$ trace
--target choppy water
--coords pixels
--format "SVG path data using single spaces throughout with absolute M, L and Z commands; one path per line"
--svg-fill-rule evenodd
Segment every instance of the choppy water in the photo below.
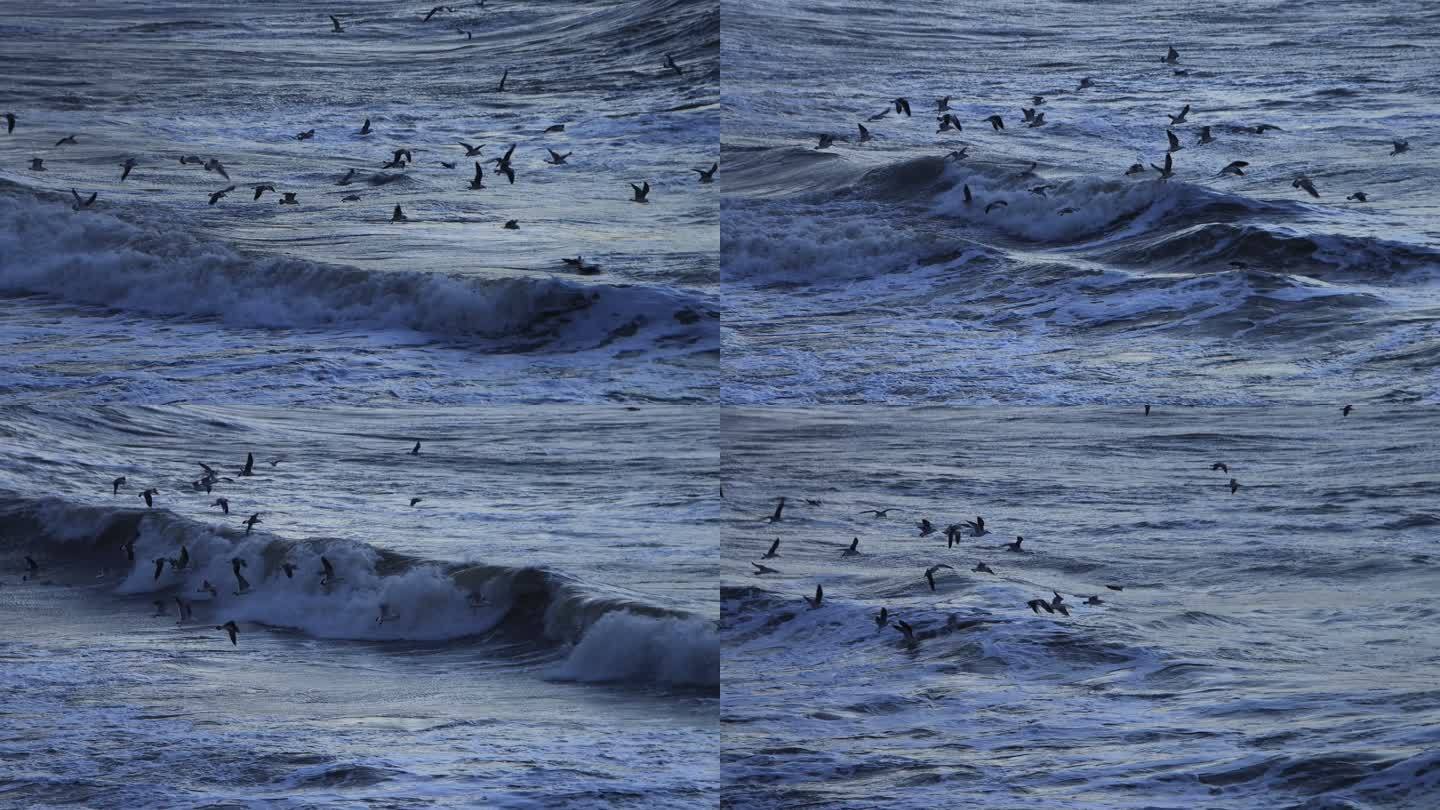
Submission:
M 1440 797 L 1440 692 L 1434 674 L 1440 655 L 1434 603 L 1437 473 L 1437 414 L 1377 408 L 1344 417 L 1330 409 L 1157 409 L 1147 418 L 1130 409 L 909 410 L 855 409 L 745 409 L 724 419 L 725 530 L 722 577 L 722 767 L 726 803 L 733 807 L 1427 808 Z M 989 534 L 947 550 L 944 526 L 983 515 Z M 918 629 L 915 646 L 872 620 L 881 607 Z M 1035 614 L 1025 603 L 1063 593 L 1072 615 Z M 779 536 L 779 557 L 762 561 L 781 573 L 757 576 L 751 566 Z M 790 497 L 780 524 L 762 523 L 781 494 Z M 811 610 L 800 597 L 824 585 L 823 607 Z M 957 569 L 939 571 L 933 593 L 922 574 L 938 562 Z M 922 538 L 915 524 L 924 517 L 940 528 Z M 853 537 L 860 538 L 859 557 L 840 556 Z M 1019 534 L 1026 554 L 1001 547 Z M 893 508 L 885 520 L 859 513 Z M 973 573 L 984 560 L 995 574 Z
M 723 152 L 726 166 L 722 259 L 725 280 L 724 397 L 732 403 L 1076 403 L 1156 401 L 1219 404 L 1328 402 L 1332 398 L 1434 402 L 1437 398 L 1440 151 L 1439 92 L 1440 12 L 1420 2 L 1024 3 L 968 3 L 729 0 L 724 4 Z M 1154 170 L 1126 177 L 1132 163 L 1163 163 L 1168 116 L 1188 104 L 1172 181 L 1160 183 Z M 936 99 L 946 96 L 964 131 L 936 133 Z M 867 121 L 899 95 L 909 98 L 914 116 Z M 1045 126 L 1027 128 L 1020 112 L 1044 95 Z M 1234 159 L 1250 162 L 1246 177 L 1215 176 Z M 1319 200 L 1290 185 L 1300 174 L 1313 179 Z M 1172 43 L 1182 56 L 1173 68 L 1159 61 Z M 843 138 L 826 150 L 815 149 L 820 132 Z M 1202 125 L 1211 125 L 1215 143 L 1196 145 Z M 1283 128 L 1258 135 L 1242 130 L 1262 122 Z M 1410 152 L 1391 156 L 1394 139 L 1409 139 Z M 983 121 L 997 112 L 1007 123 L 1002 133 Z M 958 163 L 943 156 L 968 144 L 968 156 Z M 857 123 L 866 123 L 874 139 L 859 143 Z M 1369 193 L 1368 204 L 1345 200 L 1355 190 Z
M 195 806 L 226 802 L 373 803 L 377 806 L 714 806 L 720 645 L 714 629 L 716 420 L 714 412 L 586 407 L 295 411 L 191 407 L 7 410 L 0 431 L 0 678 L 6 695 L 0 721 L 0 805 Z M 191 489 L 202 460 L 226 476 L 209 494 Z M 237 647 L 213 627 L 230 619 L 242 628 Z M 190 564 L 155 571 L 153 559 L 178 558 L 183 546 Z M 177 623 L 176 596 L 193 604 L 194 620 Z M 235 476 L 248 451 L 258 459 L 254 476 Z M 321 583 L 322 555 L 336 567 L 337 581 Z M 241 521 L 255 511 L 264 521 L 248 536 Z M 161 490 L 152 509 L 137 494 L 151 486 Z M 37 577 L 24 579 L 26 554 L 41 566 Z M 244 559 L 245 594 L 230 561 Z M 226 496 L 230 515 L 210 505 Z M 133 537 L 135 561 L 122 549 Z
M 0 107 L 19 116 L 14 133 L 0 136 L 0 342 L 21 347 L 0 362 L 0 392 L 32 400 L 63 395 L 89 402 L 234 401 L 240 391 L 250 403 L 441 403 L 713 399 L 717 364 L 718 192 L 692 172 L 717 158 L 719 11 L 712 3 L 682 1 L 465 4 L 423 23 L 424 10 L 377 0 L 346 5 L 343 33 L 333 33 L 325 11 L 307 3 L 167 4 L 98 0 L 60 8 L 6 2 L 0 26 Z M 485 190 L 469 190 L 474 163 L 456 141 L 483 145 L 486 161 L 516 144 L 514 185 L 488 167 Z M 251 188 L 262 183 L 298 193 L 298 206 L 279 205 L 273 193 L 254 201 Z M 187 155 L 220 159 L 232 179 L 178 161 Z M 600 275 L 578 276 L 560 260 L 578 255 L 603 267 Z M 70 189 L 100 193 L 94 208 L 72 213 Z M 401 147 L 415 159 L 404 170 L 380 168 Z M 630 182 L 653 187 L 647 205 L 632 203 Z M 572 155 L 564 166 L 546 165 L 547 147 Z M 238 190 L 212 207 L 208 195 L 233 183 Z M 120 164 L 132 156 L 139 164 L 122 184 Z M 681 77 L 664 68 L 667 52 L 683 67 Z M 388 222 L 397 203 L 411 221 Z M 30 171 L 32 157 L 43 158 L 46 171 Z M 494 90 L 508 68 L 505 93 Z M 74 133 L 78 144 L 54 145 Z M 357 134 L 368 117 L 374 132 Z

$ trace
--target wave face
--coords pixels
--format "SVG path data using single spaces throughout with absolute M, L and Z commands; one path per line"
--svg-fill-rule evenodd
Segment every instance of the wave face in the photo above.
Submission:
M 596 590 L 564 572 L 533 568 L 447 563 L 386 551 L 361 542 L 335 539 L 289 540 L 216 528 L 164 511 L 84 506 L 53 498 L 31 499 L 0 495 L 0 540 L 8 557 L 22 550 L 44 554 L 46 580 L 92 581 L 97 572 L 110 571 L 116 596 L 151 595 L 189 600 L 217 623 L 232 621 L 297 630 L 315 638 L 381 641 L 484 641 L 497 638 L 553 647 L 560 659 L 549 673 L 557 679 L 590 682 L 636 682 L 719 689 L 718 640 L 711 624 L 687 613 Z M 189 564 L 181 570 L 167 563 L 157 576 L 154 561 L 179 558 L 184 548 Z M 325 583 L 322 556 L 333 565 L 337 578 Z M 234 565 L 236 558 L 245 561 L 238 575 L 248 583 L 242 594 Z M 129 562 L 126 547 L 133 540 L 135 560 Z
M 704 341 L 707 329 L 713 334 L 717 316 L 700 301 L 677 292 L 616 285 L 586 285 L 557 278 L 480 278 L 414 271 L 377 272 L 323 264 L 297 258 L 247 256 L 228 246 L 154 224 L 124 220 L 104 213 L 74 216 L 57 203 L 46 203 L 18 191 L 0 198 L 0 293 L 52 295 L 67 301 L 162 315 L 217 317 L 234 325 L 274 328 L 401 328 L 458 339 L 483 338 L 516 346 L 544 345 L 558 351 L 591 348 L 644 329 L 658 333 L 652 340 Z
M 1419 808 L 1433 804 L 1440 787 L 1433 741 L 1440 715 L 1431 651 L 1440 643 L 1430 592 L 1439 560 L 1433 541 L 1438 461 L 1430 448 L 1440 417 L 1433 409 L 1374 406 L 1365 424 L 1326 408 L 1154 409 L 1149 417 L 1085 408 L 837 408 L 739 409 L 728 415 L 720 630 L 724 651 L 724 804 L 739 807 L 1019 807 L 1049 794 L 1074 807 Z M 954 549 L 938 530 L 922 538 L 915 525 L 924 517 L 940 527 L 984 515 L 986 536 L 965 530 Z M 775 531 L 761 520 L 781 492 L 792 496 Z M 1027 604 L 1059 595 L 1070 615 L 1048 614 Z M 783 542 L 763 575 L 752 566 L 779 533 Z M 825 598 L 818 609 L 804 601 L 819 585 Z M 895 622 L 911 624 L 916 641 L 907 644 Z M 1025 554 L 1004 546 L 1019 534 Z M 840 555 L 858 537 L 858 557 Z
M 1026 9 L 936 9 L 913 4 L 842 12 L 827 0 L 793 3 L 741 0 L 725 39 L 724 152 L 727 170 L 722 264 L 727 282 L 725 400 L 738 403 L 915 402 L 1088 403 L 1119 400 L 1196 403 L 1315 402 L 1335 381 L 1383 399 L 1438 399 L 1440 240 L 1427 213 L 1437 202 L 1440 167 L 1394 155 L 1375 125 L 1378 109 L 1393 115 L 1380 127 L 1440 138 L 1434 120 L 1419 121 L 1416 92 L 1433 101 L 1413 52 L 1389 46 L 1407 35 L 1354 3 L 1309 4 L 1292 19 L 1234 2 L 1199 24 L 1157 5 L 1145 17 L 1194 32 L 1185 76 L 1113 51 L 1113 43 L 1131 38 L 1132 13 L 1085 15 L 1068 3 L 1046 3 Z M 1367 66 L 1338 92 L 1334 63 L 1275 33 L 1301 20 L 1358 23 L 1346 58 Z M 1174 177 L 1163 183 L 1151 165 L 1164 163 L 1167 128 L 1160 113 L 1190 103 L 1191 113 L 1175 131 Z M 990 54 L 985 70 L 955 73 L 956 48 Z M 1218 69 L 1261 51 L 1281 73 Z M 946 98 L 963 129 L 935 132 L 936 100 Z M 910 99 L 914 117 L 883 112 L 898 93 Z M 1021 106 L 1046 113 L 1043 127 L 1025 127 Z M 1317 199 L 1290 184 L 1303 174 L 1321 190 Z M 1249 163 L 1244 176 L 1219 174 L 1234 159 Z M 1281 123 L 1283 128 L 1256 135 L 1256 122 Z M 818 133 L 837 136 L 833 145 L 817 150 Z M 1200 144 L 1199 126 L 1211 127 L 1213 143 Z M 1003 131 L 985 121 L 996 113 L 1007 122 Z M 1081 76 L 1092 76 L 1095 88 L 1075 89 Z M 1368 204 L 1346 198 L 1363 189 Z

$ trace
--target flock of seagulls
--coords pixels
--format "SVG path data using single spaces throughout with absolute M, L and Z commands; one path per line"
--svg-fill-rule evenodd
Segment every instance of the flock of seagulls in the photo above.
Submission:
M 197 462 L 203 473 L 188 483 L 192 491 L 210 494 L 218 487 L 235 483 L 236 479 L 255 476 L 255 458 L 253 453 L 247 453 L 245 462 L 230 475 L 224 475 L 209 464 Z M 175 572 L 189 571 L 193 558 L 183 541 L 174 555 L 153 558 L 152 582 L 158 582 L 167 568 Z M 231 595 L 244 597 L 253 590 L 244 573 L 250 562 L 242 555 L 231 558 L 231 570 L 236 583 Z M 343 581 L 332 562 L 323 554 L 319 557 L 320 569 L 313 573 L 324 588 Z M 193 621 L 194 603 L 178 594 L 172 597 L 177 607 L 178 625 Z M 36 581 L 43 568 L 33 556 L 26 555 L 22 582 Z M 134 536 L 120 546 L 127 562 L 137 564 L 135 546 L 142 532 L 137 524 Z M 136 496 L 144 500 L 147 508 L 153 508 L 161 491 L 154 487 L 146 487 Z M 225 631 L 233 645 L 238 645 L 239 627 L 233 619 L 214 628 Z M 264 523 L 261 512 L 254 512 L 241 522 L 248 537 L 256 526 Z M 129 486 L 128 476 L 122 474 L 110 481 L 113 498 Z M 220 598 L 219 589 L 206 578 L 196 591 L 208 595 L 211 600 Z M 279 565 L 287 579 L 294 579 L 300 566 L 286 559 Z M 399 619 L 386 604 L 381 604 L 377 624 Z M 230 500 L 220 495 L 209 506 L 221 508 L 225 516 L 230 515 Z M 471 593 L 468 600 L 472 608 L 487 604 L 482 594 Z M 156 607 L 155 616 L 166 616 L 167 601 L 158 599 L 151 603 Z M 407 455 L 417 456 L 421 454 L 421 441 L 417 440 Z M 423 501 L 421 497 L 410 497 L 408 506 L 415 507 Z M 282 463 L 284 458 L 271 458 L 267 463 L 273 468 Z
M 947 550 L 964 547 L 962 540 L 982 538 L 991 534 L 982 515 L 972 520 L 964 520 L 951 523 L 943 529 Z M 1070 616 L 1072 606 L 1059 591 L 1050 589 L 1051 596 L 1026 600 L 1024 607 L 1036 614 Z M 883 606 L 873 618 L 879 629 L 890 627 L 900 632 L 905 643 L 914 644 L 920 639 L 913 626 L 894 617 L 887 607 Z M 1033 554 L 1023 546 L 1026 538 L 1017 535 L 1013 541 L 997 545 L 983 545 L 979 550 L 1011 554 Z M 922 577 L 930 593 L 938 592 L 937 577 L 944 571 L 957 571 L 951 564 L 937 563 L 923 569 Z M 761 521 L 772 526 L 783 522 L 787 497 L 780 496 L 774 511 Z M 825 590 L 820 582 L 813 595 L 801 595 L 811 610 L 825 607 Z M 914 525 L 921 539 L 937 533 L 937 525 L 923 516 Z M 760 560 L 775 560 L 781 558 L 782 539 L 777 536 L 761 556 Z M 886 520 L 895 507 L 866 509 L 857 514 L 877 520 Z M 855 537 L 841 552 L 841 559 L 862 556 L 859 537 Z M 1083 600 L 1080 604 L 1090 607 L 1102 606 L 1108 603 L 1098 594 L 1071 594 Z M 782 571 L 770 566 L 751 561 L 754 576 L 783 575 Z M 1005 578 L 983 560 L 978 560 L 969 572 Z M 1210 471 L 1230 476 L 1230 465 L 1223 460 L 1211 464 Z M 1236 478 L 1229 477 L 1226 487 L 1233 496 L 1242 487 Z M 1103 588 L 1112 592 L 1123 592 L 1126 585 L 1119 583 L 1106 583 Z M 1355 408 L 1347 404 L 1340 409 L 1343 417 L 1348 417 Z M 951 615 L 948 628 L 957 629 L 958 616 Z M 819 500 L 806 499 L 806 503 L 815 506 L 823 505 Z M 1013 582 L 1034 585 L 1027 580 L 1009 578 Z M 1151 409 L 1146 406 L 1146 416 Z
M 482 152 L 486 144 L 474 145 L 461 141 L 459 145 L 467 158 L 482 158 L 474 161 L 474 175 L 467 186 L 470 191 L 485 190 Z M 506 177 L 510 185 L 516 184 L 517 172 L 514 157 L 519 142 L 511 144 L 503 155 L 483 161 L 494 164 L 493 172 Z M 300 191 L 278 191 L 273 183 L 257 182 L 251 186 L 254 194 L 251 202 L 259 202 L 264 192 L 280 194 L 278 205 L 301 206 Z M 203 159 L 192 154 L 178 157 L 180 165 L 199 165 L 208 173 L 215 173 L 228 182 L 232 177 L 218 158 Z M 379 163 L 382 170 L 402 170 L 417 164 L 410 148 L 401 147 L 393 150 L 390 160 Z M 208 206 L 216 206 L 239 187 L 234 183 L 207 193 Z M 86 199 L 73 187 L 74 211 L 89 209 L 95 204 L 99 192 L 92 192 Z M 573 152 L 560 153 L 545 146 L 548 156 L 543 162 L 552 166 L 567 166 Z M 638 185 L 631 183 L 633 203 L 649 203 L 650 184 L 647 180 Z M 686 69 L 669 54 L 664 54 L 664 73 L 683 78 Z M 141 164 L 135 157 L 128 157 L 121 165 L 120 182 L 124 183 Z M 444 5 L 431 8 L 421 19 L 427 23 L 438 15 L 456 13 L 455 7 Z M 719 164 L 713 162 L 709 169 L 696 168 L 701 185 L 712 183 Z M 513 92 L 507 85 L 510 70 L 506 67 L 491 93 Z M 397 203 L 392 210 L 389 223 L 403 223 L 412 221 Z M 577 264 L 567 259 L 565 263 L 587 274 L 599 273 L 599 265 L 581 262 Z M 329 15 L 331 34 L 343 34 L 348 30 L 340 17 Z M 367 117 L 355 133 L 363 138 L 379 132 Z M 6 135 L 14 134 L 19 117 L 12 111 L 5 114 Z M 55 141 L 54 149 L 81 143 L 77 134 L 70 134 Z M 353 168 L 335 181 L 335 185 L 347 186 L 356 181 L 357 170 Z M 314 127 L 293 135 L 295 141 L 313 141 L 318 135 Z M 32 172 L 49 171 L 44 158 L 33 157 L 29 166 Z M 511 218 L 504 221 L 504 230 L 520 230 L 519 220 Z M 565 132 L 565 124 L 553 124 L 544 129 L 545 134 Z M 358 193 L 342 196 L 342 202 L 359 202 L 362 198 Z M 384 184 L 388 179 L 378 175 L 371 178 L 372 185 Z M 455 169 L 456 162 L 437 160 L 446 169 Z M 484 1 L 474 4 L 478 8 L 484 9 Z
M 1158 181 L 1167 181 L 1176 176 L 1175 154 L 1187 148 L 1174 128 L 1188 122 L 1192 107 L 1186 103 L 1177 113 L 1165 115 L 1170 120 L 1165 130 L 1167 146 L 1162 163 L 1138 161 L 1124 171 L 1125 176 L 1142 175 L 1154 170 Z M 963 123 L 950 109 L 951 95 L 936 99 L 938 133 L 964 133 Z M 1021 106 L 1022 120 L 1027 128 L 1038 128 L 1047 125 L 1046 112 L 1039 108 L 1046 103 L 1046 96 L 1032 95 L 1030 107 Z M 893 111 L 896 117 L 911 118 L 912 110 L 909 99 L 899 96 L 866 120 L 872 123 L 883 120 Z M 1260 135 L 1282 127 L 1267 123 L 1229 126 L 1233 132 Z M 1229 176 L 1243 177 L 1250 163 L 1244 160 L 1233 160 L 1217 173 L 1216 177 Z M 1291 187 L 1303 191 L 1315 199 L 1322 195 L 1312 180 L 1304 175 L 1292 179 Z M 1199 147 L 1218 142 L 1213 125 L 1202 125 L 1192 146 Z M 830 149 L 837 141 L 850 139 L 830 133 L 819 133 L 816 150 Z M 979 121 L 989 124 L 992 132 L 1006 131 L 1006 122 L 1002 114 L 992 114 Z M 1411 148 L 1408 140 L 1396 139 L 1391 142 L 1390 156 L 1405 154 Z M 1071 93 L 1078 93 L 1100 87 L 1092 77 L 1083 77 Z M 1172 45 L 1159 62 L 1173 66 L 1180 62 L 1180 54 Z M 945 158 L 959 162 L 968 158 L 970 146 L 948 152 Z M 870 129 L 860 122 L 858 142 L 865 143 L 875 139 Z M 1008 207 L 1007 200 L 994 200 L 983 205 L 985 213 Z M 1344 198 L 1348 201 L 1364 203 L 1370 200 L 1365 191 L 1357 191 Z M 1038 177 L 1034 163 L 1017 177 L 1026 180 Z M 967 205 L 976 201 L 967 184 L 964 188 L 964 200 Z M 1027 190 L 1041 197 L 1049 186 L 1037 186 Z M 1072 206 L 1055 212 L 1062 215 L 1076 212 Z M 1187 76 L 1189 71 L 1177 69 L 1175 75 Z

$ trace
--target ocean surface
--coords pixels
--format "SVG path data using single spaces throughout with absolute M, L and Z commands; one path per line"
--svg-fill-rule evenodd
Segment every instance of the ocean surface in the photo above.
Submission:
M 972 3 L 726 0 L 723 5 L 723 399 L 736 404 L 874 403 L 1069 404 L 1152 402 L 1231 405 L 1344 401 L 1435 403 L 1440 394 L 1440 95 L 1440 8 L 1424 2 L 1080 2 Z M 1168 126 L 1179 139 L 1172 180 L 1147 167 L 1165 162 Z M 937 100 L 946 97 L 963 130 L 937 132 Z M 1043 126 L 1026 127 L 1021 107 L 1045 113 Z M 1242 178 L 1217 172 L 1236 159 L 1249 163 Z M 1300 176 L 1311 178 L 1318 199 L 1291 185 Z M 890 104 L 907 97 L 914 117 L 899 116 Z M 1411 150 L 1392 156 L 1394 140 L 1408 140 Z M 821 133 L 837 137 L 832 147 L 816 149 Z M 1175 66 L 1161 62 L 1172 45 L 1180 55 Z M 1200 127 L 1209 125 L 1214 141 L 1200 146 Z M 1001 114 L 1003 132 L 984 121 Z M 1184 123 L 1168 123 L 1189 104 Z
M 1440 414 L 1397 408 L 1359 408 L 1347 418 L 1331 408 L 1156 408 L 1148 418 L 1136 409 L 740 409 L 723 417 L 722 762 L 725 806 L 879 808 L 1303 808 L 1307 810 L 1421 810 L 1440 806 L 1440 635 L 1436 605 Z M 946 549 L 945 526 L 983 516 L 987 533 Z M 881 609 L 915 627 L 916 644 L 873 620 Z M 1035 612 L 1026 604 L 1059 591 L 1070 615 Z M 780 523 L 766 524 L 779 496 L 789 498 Z M 823 606 L 812 610 L 801 598 L 824 586 Z M 937 570 L 932 593 L 923 572 L 942 562 L 955 568 Z M 923 518 L 937 527 L 926 537 L 916 527 Z M 778 536 L 778 557 L 760 560 Z M 857 536 L 859 556 L 841 557 Z M 1020 535 L 1025 554 L 1005 550 Z M 779 572 L 756 575 L 755 560 Z M 860 513 L 889 508 L 885 519 Z M 994 574 L 971 571 L 982 560 Z
M 0 393 L 13 401 L 415 405 L 531 402 L 712 401 L 718 389 L 718 184 L 700 185 L 697 172 L 719 157 L 719 9 L 712 3 L 678 0 L 462 4 L 422 21 L 428 7 L 369 0 L 345 4 L 335 33 L 325 8 L 304 2 L 155 4 L 133 0 L 90 0 L 62 7 L 0 2 L 0 111 L 17 115 L 13 133 L 0 126 L 0 306 Z M 297 205 L 280 205 L 278 192 L 254 199 L 252 189 L 262 183 L 297 194 Z M 515 144 L 513 185 L 490 163 Z M 601 267 L 596 275 L 579 275 L 561 260 L 578 256 Z M 180 158 L 219 159 L 230 180 Z M 381 168 L 400 148 L 414 158 L 404 168 Z M 476 159 L 486 161 L 483 190 L 470 190 Z M 631 183 L 652 187 L 647 204 L 632 203 Z M 75 212 L 71 188 L 97 202 Z M 563 165 L 549 165 L 547 148 L 570 156 Z M 233 184 L 237 189 L 211 206 L 210 195 Z M 131 157 L 137 165 L 122 183 L 122 163 Z M 457 142 L 484 146 L 473 158 Z M 389 222 L 399 204 L 409 221 Z
M 0 805 L 116 807 L 282 806 L 713 807 L 718 786 L 719 643 L 715 627 L 717 418 L 713 409 L 538 406 L 473 409 L 278 409 L 197 406 L 9 408 L 0 422 L 0 769 Z M 201 461 L 222 476 L 209 493 L 195 490 Z M 236 646 L 216 627 L 228 620 L 240 627 Z M 193 618 L 180 620 L 177 597 L 192 606 Z M 248 535 L 243 520 L 258 511 L 262 520 Z M 322 580 L 323 556 L 336 570 L 332 582 Z M 251 451 L 255 474 L 237 475 Z M 159 489 L 148 509 L 139 493 Z M 228 516 L 212 503 L 228 498 Z

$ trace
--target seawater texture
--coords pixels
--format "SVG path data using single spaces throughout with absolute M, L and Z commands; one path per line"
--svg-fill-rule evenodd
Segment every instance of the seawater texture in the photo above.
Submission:
M 1342 417 L 1337 409 L 1121 409 L 852 409 L 743 409 L 725 417 L 722 752 L 725 806 L 740 808 L 1145 808 L 1423 810 L 1440 800 L 1440 690 L 1433 675 L 1440 649 L 1435 602 L 1439 415 L 1386 408 Z M 987 535 L 967 530 L 949 549 L 944 527 L 983 516 Z M 915 644 L 874 620 L 881 609 L 915 627 Z M 1069 616 L 1026 606 L 1059 593 Z M 765 523 L 781 495 L 789 496 L 780 523 Z M 821 608 L 806 605 L 818 583 L 825 589 Z M 924 518 L 937 528 L 923 537 L 916 524 Z M 778 536 L 778 557 L 760 559 Z M 857 536 L 859 556 L 841 556 Z M 1024 554 L 1006 550 L 1018 535 Z M 755 561 L 778 572 L 757 574 Z
M 0 433 L 0 607 L 7 629 L 0 643 L 0 680 L 7 696 L 0 718 L 0 805 L 168 806 L 231 802 L 379 803 L 395 806 L 714 806 L 720 649 L 715 623 L 714 477 L 718 456 L 714 411 L 658 408 L 650 412 L 587 405 L 385 410 L 170 407 L 7 409 Z M 209 492 L 194 489 L 201 461 L 221 476 Z M 229 620 L 241 628 L 236 646 L 216 626 Z M 257 458 L 253 476 L 238 475 L 249 451 Z M 148 508 L 140 492 L 159 489 Z M 194 611 L 182 619 L 176 599 Z
M 333 32 L 326 11 L 309 4 L 153 4 L 108 0 L 77 10 L 7 4 L 0 35 L 6 53 L 0 105 L 18 116 L 15 131 L 0 138 L 0 343 L 15 347 L 0 364 L 0 392 L 13 399 L 100 402 L 246 401 L 255 404 L 486 404 L 496 402 L 713 401 L 718 361 L 718 184 L 700 185 L 697 172 L 718 157 L 719 11 L 704 2 L 467 4 L 423 22 L 423 11 L 387 2 L 351 3 L 343 10 L 344 32 Z M 280 205 L 278 192 L 254 199 L 254 185 L 296 192 L 298 205 Z M 513 185 L 492 163 L 515 144 Z M 74 212 L 71 188 L 100 194 L 93 207 Z M 180 158 L 220 159 L 230 180 Z M 562 260 L 579 256 L 602 271 L 580 276 Z M 631 182 L 653 187 L 647 205 L 632 203 Z M 485 189 L 469 189 L 476 161 L 485 163 Z M 400 148 L 414 159 L 403 168 L 382 168 Z M 682 76 L 664 68 L 666 53 L 683 65 Z M 237 189 L 211 206 L 209 195 L 230 185 Z M 121 164 L 131 157 L 138 164 L 121 183 Z M 390 223 L 395 205 L 403 206 L 408 222 Z M 571 157 L 551 166 L 548 148 Z M 485 147 L 470 158 L 459 142 Z
M 1439 140 L 1440 18 L 1429 4 L 1336 2 L 1102 3 L 970 3 L 729 0 L 724 4 L 723 156 L 724 401 L 736 404 L 1088 404 L 1125 401 L 1202 404 L 1315 403 L 1333 399 L 1434 403 L 1440 395 L 1440 313 Z M 1151 164 L 1164 164 L 1168 128 L 1179 138 L 1172 180 L 1161 182 Z M 964 129 L 937 131 L 939 98 Z M 1250 163 L 1244 177 L 1217 174 L 1236 159 Z M 1045 113 L 1043 126 L 1026 127 L 1021 107 Z M 1313 180 L 1319 199 L 1291 185 L 1301 175 Z M 907 97 L 914 117 L 896 114 L 891 102 Z M 1181 54 L 1175 66 L 1160 61 L 1172 44 Z M 1393 140 L 1409 140 L 1412 150 L 1393 156 Z M 832 147 L 817 149 L 820 133 L 837 137 Z M 997 113 L 1006 124 L 999 132 L 984 120 Z M 1207 124 L 1215 141 L 1198 143 Z M 1169 123 L 1187 105 L 1185 122 Z M 1370 202 L 1346 200 L 1360 190 Z

